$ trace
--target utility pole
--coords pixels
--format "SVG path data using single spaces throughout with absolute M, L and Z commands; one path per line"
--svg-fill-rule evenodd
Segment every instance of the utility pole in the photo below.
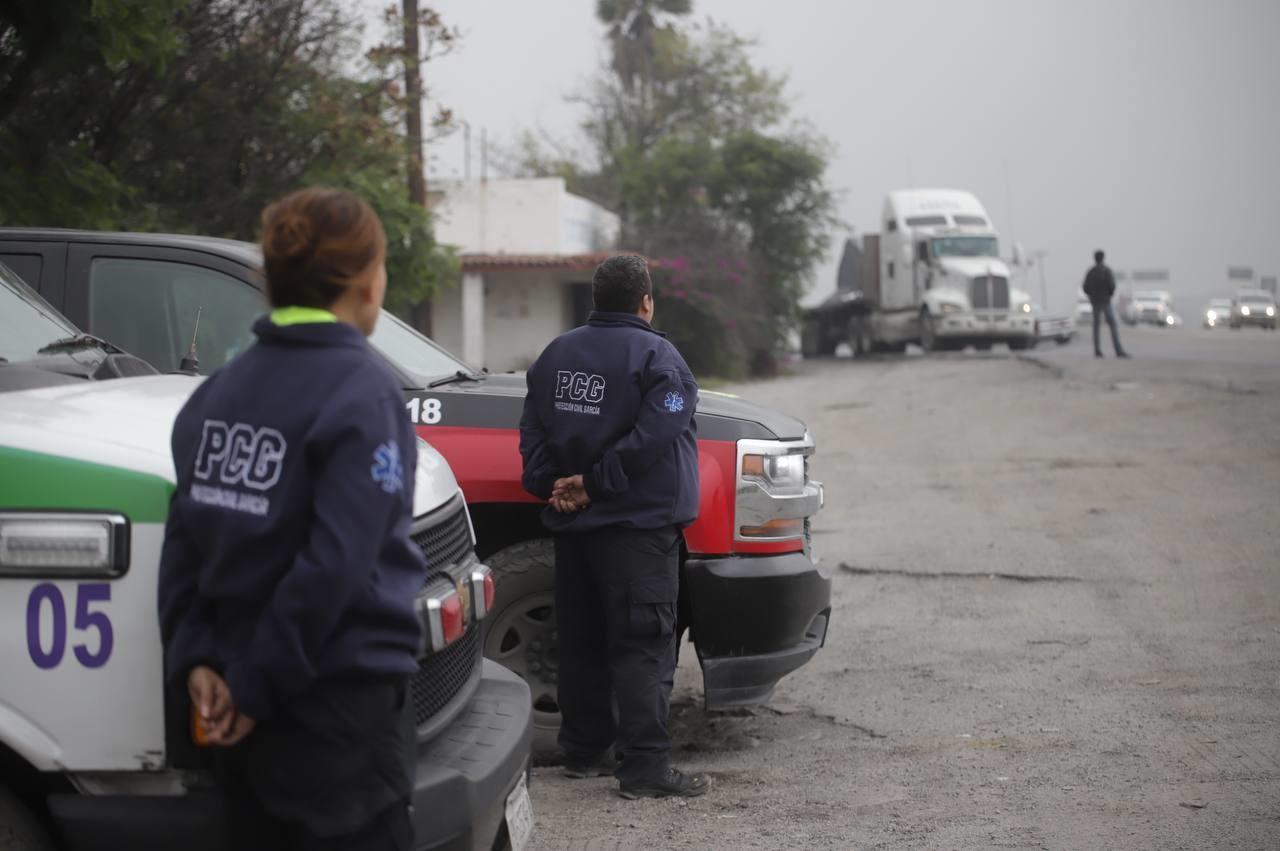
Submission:
M 408 149 L 408 184 L 410 199 L 415 204 L 427 207 L 427 192 L 423 158 L 422 93 L 421 62 L 419 38 L 419 0 L 402 0 L 402 10 L 404 30 L 404 63 L 406 106 L 406 126 Z

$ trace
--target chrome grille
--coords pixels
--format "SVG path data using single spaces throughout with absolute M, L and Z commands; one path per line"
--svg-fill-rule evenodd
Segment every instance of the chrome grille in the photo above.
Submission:
M 416 726 L 421 727 L 449 703 L 468 682 L 481 659 L 480 624 L 472 624 L 462 638 L 438 652 L 429 655 L 419 661 L 418 670 L 410 682 L 409 692 L 413 705 Z
M 452 644 L 419 660 L 417 673 L 411 678 L 409 689 L 417 726 L 422 727 L 453 700 L 470 680 L 481 661 L 481 626 L 473 622 L 463 636 Z M 428 577 L 446 575 L 454 582 L 456 570 L 452 566 L 464 564 L 474 552 L 465 504 L 460 498 L 415 522 L 411 536 L 422 551 L 426 560 Z
M 465 505 L 460 499 L 436 513 L 443 516 L 428 515 L 422 528 L 416 525 L 412 537 L 425 556 L 429 573 L 437 573 L 449 565 L 462 563 L 472 551 L 472 543 Z
M 1008 278 L 1001 276 L 979 276 L 971 280 L 971 304 L 974 309 L 1008 309 L 1010 305 Z

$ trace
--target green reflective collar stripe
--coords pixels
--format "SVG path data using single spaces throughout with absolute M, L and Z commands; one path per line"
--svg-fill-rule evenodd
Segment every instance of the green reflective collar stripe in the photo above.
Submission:
M 113 511 L 123 514 L 134 523 L 164 523 L 174 485 L 163 478 L 147 473 L 58 456 L 0 446 L 0 510 L 44 509 Z
M 270 314 L 270 321 L 277 326 L 286 326 L 313 323 L 334 323 L 338 321 L 336 315 L 325 309 L 295 306 L 274 309 Z

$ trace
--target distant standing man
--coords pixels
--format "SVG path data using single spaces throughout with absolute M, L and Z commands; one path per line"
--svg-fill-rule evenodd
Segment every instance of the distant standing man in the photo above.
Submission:
M 1100 321 L 1104 315 L 1110 329 L 1116 356 L 1122 358 L 1128 357 L 1120 342 L 1115 312 L 1111 302 L 1116 287 L 1113 273 L 1104 263 L 1104 252 L 1100 250 L 1094 252 L 1095 265 L 1087 272 L 1083 285 L 1083 290 L 1090 300 L 1092 306 L 1093 338 L 1096 358 L 1104 357 L 1100 342 Z
M 699 488 L 694 416 L 699 388 L 677 349 L 650 325 L 654 312 L 651 279 L 644 259 L 631 254 L 609 257 L 595 271 L 592 283 L 594 309 L 585 325 L 553 339 L 528 372 L 520 439 L 524 489 L 549 503 L 542 521 L 555 534 L 555 598 L 559 653 L 560 744 L 565 753 L 564 774 L 570 778 L 616 775 L 623 798 L 703 795 L 710 783 L 704 775 L 684 773 L 670 766 L 669 703 L 676 661 L 676 622 L 679 561 L 684 528 L 697 517 Z

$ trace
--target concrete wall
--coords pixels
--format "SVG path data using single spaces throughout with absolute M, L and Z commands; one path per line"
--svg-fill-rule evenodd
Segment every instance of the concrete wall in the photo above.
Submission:
M 466 275 L 462 284 L 442 291 L 433 302 L 433 337 L 437 343 L 476 366 L 496 371 L 522 370 L 533 361 L 551 339 L 569 329 L 572 324 L 570 282 L 583 278 L 560 270 L 547 271 L 523 269 Z M 478 305 L 474 298 L 477 289 L 483 292 L 483 303 Z M 477 316 L 482 316 L 482 330 L 474 326 Z
M 567 296 L 562 271 L 519 270 L 521 271 L 485 273 L 485 320 L 484 327 L 486 366 L 495 371 L 525 369 L 538 355 L 551 339 L 567 330 L 566 313 Z
M 436 184 L 438 193 L 433 209 L 437 241 L 458 247 L 464 253 L 546 254 L 573 254 L 613 248 L 618 237 L 619 217 L 596 204 L 568 193 L 562 178 L 451 182 Z

